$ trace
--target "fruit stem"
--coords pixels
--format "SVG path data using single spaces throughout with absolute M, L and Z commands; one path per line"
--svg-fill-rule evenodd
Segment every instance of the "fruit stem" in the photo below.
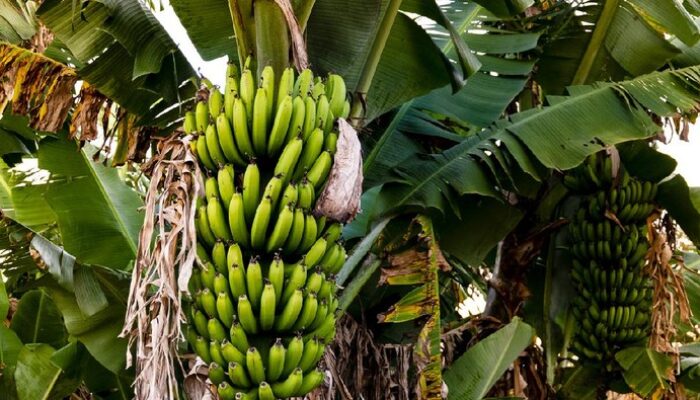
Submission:
M 367 94 L 370 88 L 384 49 L 388 40 L 390 33 L 401 4 L 403 0 L 390 0 L 382 20 L 378 28 L 377 33 L 368 57 L 363 68 L 360 78 L 355 90 L 355 94 L 349 119 L 355 128 L 361 127 L 363 123 L 363 115 L 365 112 Z
M 245 17 L 251 18 L 250 17 L 252 10 L 250 0 L 229 0 L 229 10 L 231 14 L 236 42 L 240 68 L 242 70 L 248 56 L 251 55 L 251 50 L 249 40 L 249 36 L 251 32 L 247 32 Z
M 258 76 L 260 76 L 263 68 L 269 65 L 276 71 L 282 71 L 290 65 L 290 40 L 288 32 L 287 22 L 281 9 L 273 0 L 255 0 L 254 5 L 254 12 L 256 35 L 256 54 L 258 65 Z
M 597 57 L 607 35 L 608 30 L 617 11 L 619 0 L 607 0 L 604 5 L 587 47 L 572 81 L 572 85 L 578 85 L 585 84 L 588 80 L 594 62 Z

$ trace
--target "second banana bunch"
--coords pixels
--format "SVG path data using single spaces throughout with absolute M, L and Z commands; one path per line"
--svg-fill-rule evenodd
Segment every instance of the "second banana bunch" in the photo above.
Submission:
M 568 228 L 573 265 L 571 276 L 577 292 L 571 309 L 579 328 L 576 332 L 572 343 L 574 352 L 586 363 L 601 364 L 610 371 L 616 368 L 615 353 L 627 347 L 646 342 L 650 331 L 650 318 L 653 290 L 648 271 L 646 256 L 648 248 L 646 219 L 655 208 L 656 184 L 642 181 L 630 176 L 622 165 L 617 174 L 613 174 L 611 157 L 601 154 L 594 154 L 588 158 L 582 166 L 569 172 L 564 178 L 564 182 L 579 198 L 581 203 Z
M 303 396 L 322 383 L 326 374 L 316 367 L 335 334 L 335 312 L 338 306 L 334 276 L 345 262 L 346 254 L 341 237 L 342 225 L 313 213 L 317 197 L 324 186 L 332 167 L 338 134 L 334 130 L 336 119 L 349 114 L 345 83 L 340 76 L 331 74 L 324 81 L 307 69 L 296 75 L 292 69 L 285 69 L 278 77 L 272 68 L 266 67 L 257 79 L 247 66 L 239 75 L 235 65 L 229 64 L 224 94 L 215 88 L 185 116 L 183 129 L 193 136 L 192 148 L 205 172 L 205 198 L 200 200 L 196 218 L 199 267 L 194 271 L 189 288 L 193 295 L 188 315 L 187 339 L 196 354 L 209 365 L 209 377 L 222 400 L 243 399 L 267 400 Z

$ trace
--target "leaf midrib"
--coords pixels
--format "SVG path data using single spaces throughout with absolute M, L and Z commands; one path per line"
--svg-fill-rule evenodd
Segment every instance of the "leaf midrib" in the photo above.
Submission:
M 403 104 L 379 140 L 365 160 L 364 165 L 364 172 L 369 171 L 376 158 L 380 149 L 384 146 L 389 136 L 393 135 L 395 130 L 398 129 L 398 125 L 412 106 L 415 100 L 416 99 L 411 99 L 411 100 Z M 481 9 L 481 6 L 476 5 L 472 12 L 467 16 L 459 27 L 458 33 L 463 34 L 471 24 L 473 20 Z M 441 50 L 446 54 L 451 51 L 454 45 L 452 40 L 448 40 Z
M 114 204 L 111 200 L 111 198 L 106 191 L 100 177 L 94 169 L 91 161 L 90 161 L 85 153 L 84 149 L 81 149 L 80 152 L 88 170 L 95 182 L 109 209 L 111 214 L 113 215 L 125 237 L 135 257 L 137 250 L 136 245 L 133 241 L 129 231 Z

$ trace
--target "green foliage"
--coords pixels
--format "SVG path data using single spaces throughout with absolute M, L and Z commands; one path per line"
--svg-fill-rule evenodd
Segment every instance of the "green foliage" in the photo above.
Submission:
M 649 396 L 654 392 L 658 390 L 662 390 L 668 386 L 667 381 L 673 378 L 673 362 L 670 356 L 645 347 L 631 347 L 618 352 L 615 357 L 622 367 L 624 369 L 622 373 L 626 382 L 636 393 L 645 398 Z
M 448 399 L 479 399 L 484 397 L 492 386 L 519 356 L 524 349 L 531 344 L 534 331 L 530 326 L 516 317 L 512 322 L 470 348 L 467 352 L 457 359 L 444 374 L 445 381 L 450 389 Z
M 120 179 L 116 170 L 106 167 L 92 158 L 97 149 L 90 147 L 77 150 L 75 143 L 62 139 L 47 138 L 41 144 L 38 154 L 39 167 L 51 172 L 53 178 L 47 185 L 44 195 L 49 205 L 55 212 L 63 243 L 67 250 L 83 263 L 98 264 L 124 270 L 135 257 L 138 234 L 144 217 L 139 210 L 143 203 L 139 196 Z

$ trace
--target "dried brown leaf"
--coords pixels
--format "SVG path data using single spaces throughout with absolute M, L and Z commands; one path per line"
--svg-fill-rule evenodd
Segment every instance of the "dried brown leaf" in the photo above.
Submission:
M 195 226 L 196 198 L 201 195 L 201 173 L 187 142 L 178 138 L 179 131 L 160 142 L 157 155 L 143 167 L 152 177 L 146 200 L 145 221 L 140 233 L 137 257 L 133 273 L 124 328 L 120 336 L 128 337 L 130 346 L 136 348 L 136 362 L 132 361 L 131 352 L 127 352 L 127 361 L 129 365 L 135 364 L 137 375 L 134 384 L 135 398 L 139 400 L 163 400 L 177 398 L 178 384 L 175 362 L 179 362 L 177 354 L 177 343 L 182 340 L 181 324 L 185 318 L 181 300 L 181 292 L 186 292 L 196 255 L 196 237 Z
M 275 0 L 275 2 L 280 8 L 284 16 L 288 26 L 292 43 L 292 49 L 294 62 L 297 69 L 299 71 L 306 69 L 309 65 L 307 52 L 303 34 L 300 26 L 293 9 L 291 2 L 288 0 Z
M 81 140 L 94 140 L 97 136 L 97 128 L 100 112 L 103 108 L 107 100 L 106 96 L 102 95 L 97 89 L 85 82 L 80 90 L 79 100 L 73 115 L 70 127 L 70 138 L 78 138 Z M 108 114 L 107 109 L 104 113 Z

